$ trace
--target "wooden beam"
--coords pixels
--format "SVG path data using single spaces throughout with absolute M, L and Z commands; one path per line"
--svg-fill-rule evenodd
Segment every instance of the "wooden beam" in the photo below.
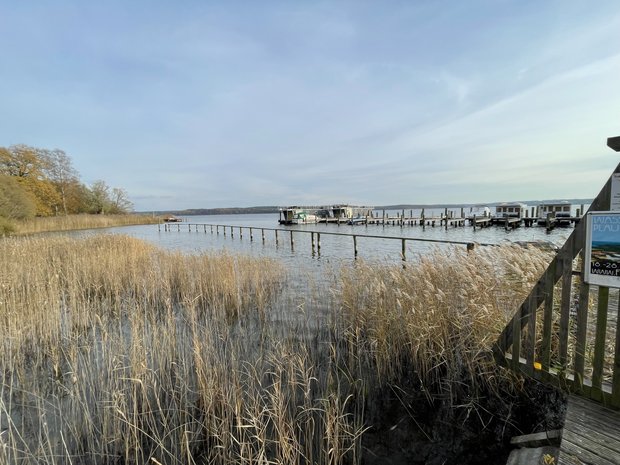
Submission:
M 620 150 L 620 136 L 615 136 L 617 137 L 611 137 L 607 139 L 607 146 L 614 150 L 614 151 L 619 152 Z

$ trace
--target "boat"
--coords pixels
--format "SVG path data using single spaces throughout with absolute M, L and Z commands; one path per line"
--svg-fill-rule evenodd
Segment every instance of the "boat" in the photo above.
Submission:
M 489 207 L 487 206 L 483 206 L 477 205 L 479 206 L 474 206 L 470 208 L 470 210 L 469 214 L 467 218 L 472 221 L 475 218 L 487 218 L 491 216 L 491 211 Z
M 556 218 L 570 218 L 572 205 L 565 201 L 556 203 L 539 204 L 537 211 L 537 225 L 546 225 L 547 217 Z M 562 225 L 563 226 L 570 225 L 570 221 L 564 220 L 560 220 L 560 222 L 556 221 L 558 226 Z M 567 222 L 569 224 L 563 224 Z
M 344 204 L 331 205 L 332 216 L 335 218 L 342 218 L 350 220 L 356 218 L 364 218 L 372 216 L 373 207 L 361 206 L 355 206 Z
M 316 207 L 310 207 L 291 206 L 287 207 L 280 208 L 280 213 L 279 224 L 300 224 L 315 223 L 318 221 L 318 217 L 316 213 L 318 208 Z
M 167 215 L 169 216 L 164 217 L 163 221 L 166 222 L 182 222 L 182 219 L 173 215 Z
M 525 218 L 527 215 L 527 210 L 528 208 L 526 204 L 516 202 L 514 203 L 503 203 L 497 206 L 496 207 L 496 218 Z

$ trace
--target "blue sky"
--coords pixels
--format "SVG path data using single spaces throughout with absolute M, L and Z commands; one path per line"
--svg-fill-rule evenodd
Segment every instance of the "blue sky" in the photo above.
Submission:
M 607 137 L 620 135 L 620 2 L 612 1 L 358 1 L 226 1 L 0 1 L 0 146 L 22 143 L 38 147 L 65 150 L 86 183 L 102 178 L 111 186 L 125 188 L 138 211 L 229 206 L 347 203 L 377 205 L 400 203 L 475 203 L 546 198 L 594 197 L 620 158 L 605 145 Z

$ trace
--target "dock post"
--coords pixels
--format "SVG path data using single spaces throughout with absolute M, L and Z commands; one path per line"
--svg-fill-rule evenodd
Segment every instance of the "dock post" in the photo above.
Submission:
M 291 249 L 294 249 L 294 241 L 293 230 L 291 230 L 290 233 L 290 237 Z
M 277 247 L 278 244 L 278 231 L 276 228 L 275 233 L 275 241 Z
M 584 208 L 584 204 L 581 204 L 580 206 L 580 210 L 581 216 L 583 216 L 585 211 Z
M 180 231 L 180 224 L 177 224 L 177 229 L 179 233 Z
M 402 261 L 406 261 L 406 239 L 402 238 L 404 239 L 401 239 L 401 255 Z
M 191 232 L 191 224 L 188 224 L 188 232 Z
M 162 224 L 158 223 L 158 231 L 161 232 L 161 225 Z
M 315 253 L 315 237 L 314 232 L 311 232 L 311 245 L 312 255 L 316 254 Z
M 234 238 L 234 231 L 232 226 L 230 226 L 231 239 L 232 238 Z
M 219 225 L 216 225 L 216 235 L 219 235 Z
M 357 236 L 355 235 L 353 235 L 354 252 L 354 256 L 356 259 L 358 254 L 357 243 Z
M 210 231 L 212 235 L 213 233 L 213 225 L 210 225 Z
M 317 239 L 317 251 L 320 256 L 321 243 L 320 240 L 320 233 L 316 233 Z
M 241 238 L 242 240 L 243 236 L 242 227 L 239 227 L 240 240 Z
M 251 243 L 253 240 L 253 231 L 251 227 L 249 228 L 250 238 Z
M 265 237 L 264 228 L 261 228 L 261 232 L 262 240 L 263 244 L 265 241 Z

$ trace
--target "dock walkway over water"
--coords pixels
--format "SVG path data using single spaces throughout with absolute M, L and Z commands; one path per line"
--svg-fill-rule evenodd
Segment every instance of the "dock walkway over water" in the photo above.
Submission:
M 495 356 L 499 362 L 519 373 L 566 390 L 569 394 L 566 416 L 558 457 L 544 463 L 571 465 L 620 465 L 620 309 L 617 282 L 613 286 L 603 285 L 601 280 L 594 280 L 597 284 L 586 282 L 586 262 L 589 257 L 585 256 L 588 221 L 581 221 L 521 305 L 498 339 Z M 617 192 L 620 175 L 620 163 L 591 205 L 589 212 L 610 212 L 612 192 Z M 616 151 L 620 150 L 620 137 L 607 142 Z M 618 268 L 620 261 L 612 257 L 608 263 Z M 616 236 L 615 243 L 620 243 L 620 237 Z

